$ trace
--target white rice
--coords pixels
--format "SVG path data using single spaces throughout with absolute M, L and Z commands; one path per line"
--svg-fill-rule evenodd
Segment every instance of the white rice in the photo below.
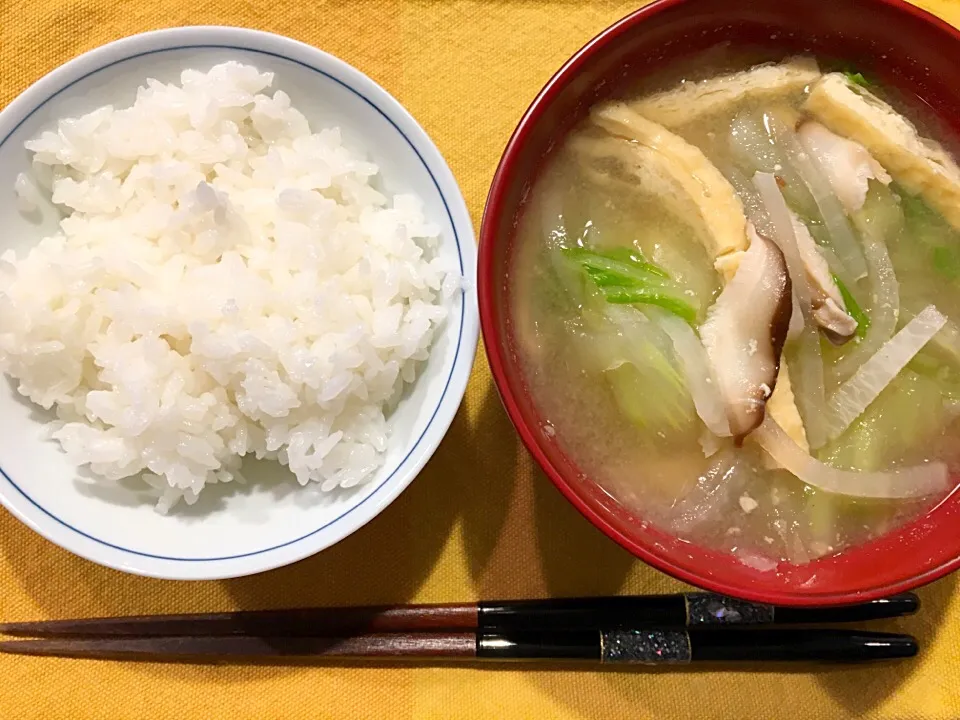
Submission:
M 140 473 L 159 494 L 158 509 L 165 512 L 181 498 L 191 505 L 207 483 L 237 481 L 241 457 L 250 453 L 287 464 L 302 485 L 315 481 L 324 491 L 363 483 L 381 465 L 388 434 L 384 415 L 424 359 L 460 278 L 433 255 L 438 229 L 425 219 L 418 198 L 408 194 L 387 198 L 372 185 L 379 168 L 343 147 L 338 128 L 314 133 L 283 91 L 266 94 L 274 75 L 230 61 L 205 73 L 186 70 L 179 86 L 149 80 L 130 109 L 104 107 L 79 118 L 62 120 L 57 129 L 25 144 L 34 155 L 34 179 L 66 213 L 59 233 L 43 240 L 21 259 L 8 250 L 0 259 L 0 370 L 19 381 L 19 392 L 58 415 L 53 434 L 73 461 L 112 481 Z M 17 180 L 22 209 L 30 209 L 28 180 Z

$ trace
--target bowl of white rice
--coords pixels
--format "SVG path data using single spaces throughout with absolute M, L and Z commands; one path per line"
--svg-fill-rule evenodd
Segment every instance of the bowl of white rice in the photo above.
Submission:
M 472 223 L 452 173 L 425 132 L 394 98 L 355 68 L 317 49 L 277 35 L 235 28 L 193 27 L 157 31 L 117 41 L 80 56 L 41 79 L 0 112 L 0 407 L 0 503 L 41 535 L 84 558 L 131 573 L 173 579 L 212 579 L 248 575 L 297 561 L 338 542 L 377 515 L 412 481 L 442 440 L 462 399 L 475 355 L 478 322 L 474 285 L 476 254 Z

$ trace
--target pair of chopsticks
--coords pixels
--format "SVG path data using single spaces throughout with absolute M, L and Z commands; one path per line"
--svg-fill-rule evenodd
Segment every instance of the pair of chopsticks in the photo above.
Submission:
M 0 641 L 0 653 L 106 659 L 176 661 L 317 660 L 335 658 L 514 660 L 571 660 L 618 664 L 682 664 L 702 662 L 771 661 L 854 662 L 912 657 L 918 652 L 916 640 L 908 635 L 833 628 L 784 628 L 779 626 L 856 622 L 910 615 L 920 607 L 916 594 L 908 593 L 857 605 L 822 608 L 793 608 L 756 604 L 706 593 L 672 595 L 601 597 L 448 604 L 300 609 L 203 614 L 102 618 L 0 624 L 0 634 L 33 638 Z

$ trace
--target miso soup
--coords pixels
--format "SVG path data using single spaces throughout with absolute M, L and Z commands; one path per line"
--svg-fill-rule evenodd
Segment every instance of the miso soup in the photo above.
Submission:
M 660 85 L 598 104 L 550 157 L 523 211 L 509 270 L 510 324 L 524 379 L 550 434 L 580 470 L 638 516 L 692 542 L 729 551 L 759 570 L 773 570 L 780 561 L 800 564 L 863 542 L 927 511 L 955 487 L 960 402 L 960 171 L 948 152 L 927 136 L 934 123 L 857 73 L 823 71 L 811 57 L 753 66 L 713 52 L 714 72 L 660 78 Z

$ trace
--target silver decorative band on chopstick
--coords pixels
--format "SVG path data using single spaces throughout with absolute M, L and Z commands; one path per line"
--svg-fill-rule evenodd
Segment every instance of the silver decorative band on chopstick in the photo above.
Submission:
M 727 624 L 751 624 L 770 623 L 774 622 L 774 606 L 752 603 L 709 593 L 692 593 L 686 595 L 687 614 L 688 626 Z
M 689 635 L 683 630 L 638 630 L 619 630 L 601 631 L 601 663 L 636 664 L 681 664 L 691 662 L 692 654 Z

